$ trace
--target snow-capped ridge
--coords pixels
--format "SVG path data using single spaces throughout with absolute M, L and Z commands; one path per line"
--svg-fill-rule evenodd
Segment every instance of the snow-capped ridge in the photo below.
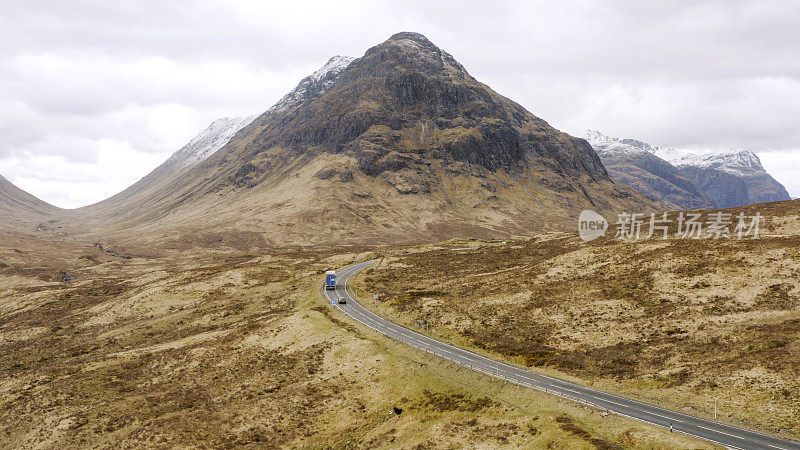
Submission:
M 228 143 L 238 131 L 254 121 L 259 115 L 252 115 L 248 116 L 226 117 L 215 120 L 204 130 L 171 156 L 163 165 L 173 170 L 178 170 L 193 166 L 205 160 Z M 336 79 L 340 73 L 357 58 L 337 55 L 328 60 L 322 67 L 303 79 L 298 86 L 276 103 L 270 110 L 289 108 L 309 99 L 322 94 Z
M 783 186 L 765 170 L 758 156 L 753 151 L 741 149 L 707 151 L 685 150 L 656 146 L 634 139 L 620 139 L 608 137 L 595 130 L 590 130 L 585 133 L 585 137 L 590 143 L 601 158 L 612 163 L 620 161 L 635 161 L 647 153 L 670 165 L 682 176 L 690 180 L 704 197 L 720 208 L 741 206 L 749 204 L 783 200 L 788 200 L 790 196 Z M 634 187 L 646 184 L 648 178 L 637 172 L 622 172 L 617 177 L 629 181 Z M 653 163 L 640 168 L 651 174 L 656 174 L 653 170 Z
M 597 130 L 587 130 L 583 137 L 599 152 L 629 153 L 633 154 L 639 151 L 647 151 L 677 167 L 682 166 L 707 167 L 718 169 L 737 175 L 747 172 L 751 173 L 765 171 L 758 156 L 754 152 L 745 149 L 708 151 L 700 153 L 653 145 L 639 140 L 627 138 L 623 139 L 610 137 Z
M 356 58 L 341 55 L 337 55 L 330 58 L 325 65 L 310 75 L 309 78 L 315 81 L 319 81 L 330 73 L 337 73 L 349 66 Z
M 319 69 L 303 79 L 298 86 L 286 95 L 268 110 L 270 111 L 283 110 L 295 106 L 305 101 L 323 94 L 338 77 L 340 73 L 350 65 L 357 58 L 345 56 L 337 55 L 328 60 L 328 62 Z
M 205 160 L 229 142 L 232 137 L 242 128 L 251 123 L 258 115 L 252 115 L 250 116 L 226 117 L 218 119 L 213 122 L 201 133 L 189 141 L 186 145 L 176 152 L 167 160 L 165 164 L 175 169 L 181 169 L 195 165 Z
M 623 141 L 619 139 L 608 136 L 596 130 L 587 130 L 584 134 L 584 139 L 588 141 L 598 154 L 612 154 L 617 155 L 630 154 L 630 155 L 643 153 L 649 151 L 644 149 Z
M 683 155 L 677 162 L 678 165 L 687 165 L 706 168 L 713 168 L 739 175 L 746 173 L 761 172 L 765 171 L 760 159 L 754 152 L 744 149 L 723 150 L 697 154 L 689 153 Z
M 602 143 L 609 142 L 614 140 L 614 139 L 604 134 L 597 130 L 589 129 L 584 134 L 583 138 L 590 143 L 595 143 L 593 142 Z

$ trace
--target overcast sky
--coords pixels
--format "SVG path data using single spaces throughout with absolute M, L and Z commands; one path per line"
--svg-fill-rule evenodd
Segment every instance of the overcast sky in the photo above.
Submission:
M 800 16 L 799 1 L 630 1 L 454 2 L 408 1 L 377 3 L 231 1 L 224 2 L 140 1 L 103 2 L 4 1 L 0 21 L 0 173 L 22 188 L 60 207 L 75 207 L 103 200 L 141 178 L 218 117 L 262 112 L 334 54 L 358 56 L 398 31 L 418 31 L 457 58 L 471 74 L 558 128 L 579 136 L 589 127 L 617 137 L 632 137 L 663 146 L 691 149 L 748 148 L 758 153 L 767 169 L 795 196 L 800 196 Z

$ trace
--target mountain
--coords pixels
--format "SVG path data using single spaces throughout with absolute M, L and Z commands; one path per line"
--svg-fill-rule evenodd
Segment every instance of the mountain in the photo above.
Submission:
M 22 190 L 0 175 L 0 227 L 4 230 L 27 230 L 48 231 L 57 229 L 49 222 L 60 210 L 56 207 L 51 205 Z
M 158 183 L 139 183 L 137 196 L 122 195 L 74 212 L 87 220 L 81 226 L 96 233 L 121 233 L 136 227 L 138 234 L 174 240 L 175 230 L 202 240 L 214 233 L 238 231 L 257 241 L 300 244 L 417 241 L 456 237 L 519 236 L 547 228 L 572 228 L 580 210 L 590 208 L 604 213 L 624 209 L 647 210 L 658 206 L 653 200 L 612 181 L 595 152 L 585 140 L 566 135 L 472 77 L 460 63 L 418 33 L 401 33 L 368 50 L 361 58 L 335 57 L 267 111 L 235 133 L 223 147 L 204 160 Z
M 630 159 L 651 160 L 653 155 L 660 160 L 650 163 L 662 168 L 666 163 L 677 169 L 680 176 L 691 181 L 706 200 L 711 202 L 711 207 L 722 208 L 735 207 L 758 203 L 787 200 L 792 199 L 783 186 L 767 173 L 756 154 L 748 150 L 727 150 L 698 153 L 683 152 L 672 148 L 656 146 L 638 140 L 610 138 L 595 131 L 589 131 L 586 135 L 600 155 L 606 165 L 614 167 L 608 169 L 617 180 L 647 192 L 647 186 L 653 175 L 664 173 L 660 170 L 646 170 L 644 174 L 637 171 L 643 164 L 634 169 L 630 169 Z M 674 202 L 685 209 L 708 207 L 690 201 L 682 204 Z
M 708 198 L 712 199 L 718 207 L 723 208 L 743 206 L 756 203 L 790 200 L 790 196 L 782 184 L 775 180 L 764 168 L 756 154 L 748 150 L 726 150 L 697 154 L 689 154 L 677 155 L 673 153 L 663 153 L 678 167 L 701 188 Z
M 123 191 L 97 204 L 82 208 L 73 213 L 53 206 L 18 188 L 0 175 L 0 228 L 31 232 L 56 231 L 62 233 L 69 229 L 81 228 L 79 224 L 90 218 L 98 219 L 98 211 L 110 211 L 118 215 L 126 206 L 154 193 L 179 177 L 183 173 L 201 162 L 227 143 L 238 130 L 251 122 L 257 116 L 218 119 L 144 178 Z
M 227 117 L 216 120 L 207 128 L 183 147 L 172 155 L 167 161 L 154 171 L 173 171 L 191 167 L 203 161 L 227 143 L 237 131 L 253 121 L 256 117 L 256 115 L 243 117 Z
M 584 137 L 596 151 L 613 179 L 638 190 L 653 198 L 665 202 L 675 209 L 695 209 L 712 208 L 715 204 L 705 196 L 699 187 L 678 168 L 655 154 L 656 149 L 639 141 L 614 139 L 594 130 L 588 130 Z

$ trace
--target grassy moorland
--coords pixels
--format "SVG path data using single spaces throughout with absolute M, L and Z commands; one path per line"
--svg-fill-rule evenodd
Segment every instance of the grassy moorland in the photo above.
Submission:
M 460 242 L 389 252 L 379 263 L 364 272 L 355 283 L 361 291 L 380 294 L 378 302 L 364 296 L 364 301 L 382 314 L 414 329 L 425 320 L 432 335 L 527 367 L 697 415 L 712 417 L 716 397 L 721 420 L 795 438 L 800 437 L 800 241 L 796 201 L 762 206 L 768 218 L 759 240 L 682 240 L 626 242 L 605 238 L 585 244 L 573 234 L 554 233 L 527 240 L 507 243 Z
M 334 255 L 340 251 L 244 250 L 218 246 L 164 250 L 9 236 L 0 249 L 0 448 L 81 447 L 289 447 L 494 448 L 502 446 L 549 448 L 703 448 L 702 443 L 655 428 L 493 380 L 395 343 L 355 323 L 326 305 L 320 290 L 323 270 L 351 263 L 357 254 Z M 60 271 L 65 271 L 76 279 L 62 283 Z

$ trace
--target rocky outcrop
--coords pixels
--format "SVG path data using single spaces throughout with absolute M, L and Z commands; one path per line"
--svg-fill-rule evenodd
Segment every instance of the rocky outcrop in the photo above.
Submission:
M 320 180 L 329 180 L 338 177 L 339 182 L 349 182 L 354 181 L 354 176 L 352 171 L 347 170 L 341 171 L 337 169 L 328 168 L 319 170 L 314 176 Z

